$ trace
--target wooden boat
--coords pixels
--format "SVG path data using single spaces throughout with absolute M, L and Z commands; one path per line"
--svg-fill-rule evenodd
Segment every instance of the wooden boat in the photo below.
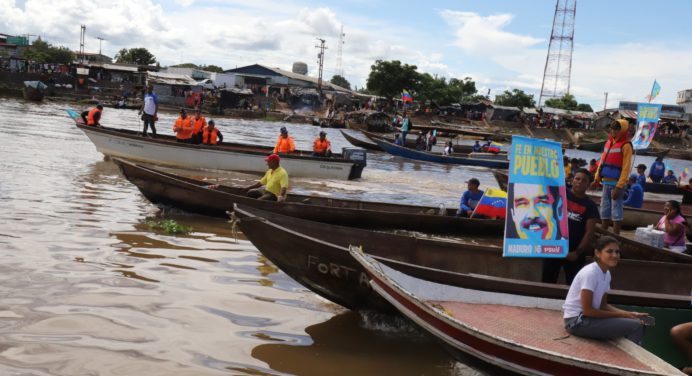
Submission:
M 428 131 L 437 129 L 438 132 L 446 133 L 450 134 L 470 136 L 499 141 L 511 141 L 512 135 L 495 132 L 478 130 L 453 124 L 436 121 L 431 121 L 432 125 L 418 125 L 414 123 L 413 128 Z
M 265 157 L 273 152 L 271 147 L 226 143 L 219 145 L 197 145 L 178 143 L 173 136 L 159 135 L 155 138 L 142 137 L 135 131 L 120 129 L 85 126 L 76 111 L 68 112 L 75 121 L 77 127 L 85 133 L 94 144 L 99 152 L 111 157 L 119 157 L 144 162 L 176 167 L 201 169 L 224 170 L 263 173 L 267 170 Z M 343 154 L 334 154 L 333 158 L 316 157 L 310 152 L 299 152 L 281 155 L 281 164 L 293 177 L 310 177 L 328 179 L 359 179 L 366 164 L 366 151 L 359 148 L 344 148 Z
M 433 238 L 422 235 L 390 233 L 329 224 L 296 218 L 239 204 L 234 210 L 232 216 L 243 233 L 266 257 L 287 274 L 321 296 L 351 309 L 385 309 L 382 301 L 369 295 L 372 291 L 366 286 L 362 286 L 362 270 L 345 252 L 348 245 L 358 246 L 371 255 L 388 260 L 387 264 L 408 272 L 415 272 L 418 277 L 434 281 L 489 291 L 496 291 L 528 296 L 564 298 L 567 286 L 541 283 L 542 260 L 533 258 L 502 258 L 501 238 L 487 239 L 478 242 Z M 614 303 L 690 309 L 688 273 L 692 272 L 692 263 L 661 262 L 627 259 L 620 262 L 612 287 L 628 292 L 615 292 Z M 658 257 L 642 252 L 633 256 Z M 659 257 L 672 262 L 677 259 L 663 255 Z M 645 272 L 648 278 L 640 278 Z
M 644 150 L 638 150 L 637 149 L 636 154 L 641 155 L 655 157 L 660 157 L 665 158 L 670 150 L 671 149 L 646 149 Z
M 447 345 L 455 355 L 465 353 L 510 371 L 526 375 L 543 375 L 554 374 L 564 376 L 601 375 L 683 375 L 679 370 L 625 338 L 608 341 L 596 341 L 568 335 L 564 328 L 560 299 L 529 299 L 508 294 L 489 293 L 426 281 L 394 270 L 355 249 L 351 249 L 351 255 L 365 268 L 374 290 L 396 307 L 398 311 Z
M 620 243 L 622 254 L 629 258 L 642 259 L 647 259 L 655 261 L 668 262 L 688 263 L 692 264 L 692 255 L 670 251 L 669 249 L 654 247 L 637 241 L 621 235 L 616 234 L 610 231 L 604 231 L 601 227 L 596 227 L 596 236 L 598 237 L 606 235 L 616 238 Z
M 683 191 L 675 184 L 666 184 L 660 183 L 646 182 L 644 187 L 644 191 L 647 192 L 665 194 L 671 194 L 678 195 L 678 194 L 682 195 Z
M 48 87 L 40 81 L 24 81 L 24 86 L 22 90 L 22 93 L 25 100 L 34 101 L 42 101 L 45 95 L 44 90 Z
M 138 187 L 145 197 L 156 204 L 172 205 L 190 212 L 213 216 L 225 217 L 227 211 L 232 209 L 234 202 L 265 210 L 274 211 L 299 218 L 358 227 L 378 229 L 404 229 L 437 233 L 470 233 L 489 234 L 502 232 L 504 221 L 496 220 L 459 218 L 455 216 L 456 208 L 443 210 L 444 215 L 439 215 L 441 208 L 339 199 L 323 197 L 289 194 L 283 203 L 250 199 L 242 188 L 211 184 L 207 182 L 168 173 L 116 158 L 112 160 L 118 164 L 124 176 L 131 182 Z
M 692 151 L 688 150 L 674 149 L 650 148 L 642 152 L 637 151 L 638 154 L 643 155 L 657 156 L 661 155 L 662 156 L 666 156 L 669 158 L 685 160 L 692 160 Z
M 581 150 L 583 150 L 595 152 L 602 152 L 606 141 L 605 140 L 603 141 L 579 144 L 576 148 L 576 149 Z
M 505 159 L 493 159 L 471 158 L 467 156 L 446 156 L 429 152 L 416 150 L 402 147 L 386 141 L 375 139 L 376 144 L 389 154 L 415 160 L 439 163 L 448 164 L 455 164 L 471 166 L 478 166 L 482 167 L 506 169 L 509 167 L 509 162 Z
M 627 207 L 624 208 L 624 218 L 622 225 L 622 229 L 635 229 L 638 227 L 644 227 L 658 222 L 662 215 L 662 209 L 665 202 L 650 200 L 644 200 L 642 208 L 638 209 Z M 491 170 L 497 181 L 500 188 L 506 191 L 507 189 L 508 176 L 506 171 L 496 170 Z M 685 204 L 681 207 L 683 214 L 692 213 L 692 205 Z M 600 204 L 601 197 L 593 194 L 587 194 L 596 204 Z
M 358 138 L 351 135 L 347 132 L 340 130 L 343 137 L 350 143 L 355 146 L 363 148 L 368 150 L 375 151 L 382 151 L 382 149 L 376 144 L 370 141 L 363 140 Z
M 499 244 L 493 246 L 487 241 L 482 241 L 483 246 L 476 243 L 433 239 L 418 235 L 402 235 L 337 226 L 294 218 L 239 205 L 233 214 L 234 220 L 247 238 L 275 265 L 295 280 L 322 297 L 348 308 L 391 312 L 392 307 L 369 287 L 364 269 L 348 254 L 348 244 L 358 246 L 391 267 L 422 279 L 467 288 L 532 297 L 564 299 L 569 286 L 541 283 L 542 260 L 537 259 L 503 258 Z M 689 296 L 689 279 L 691 264 L 630 260 L 620 260 L 608 300 L 614 304 L 639 307 L 633 309 L 653 313 L 659 322 L 669 317 L 671 325 L 692 320 Z M 658 326 L 646 336 L 663 339 L 662 350 L 675 354 L 677 350 L 672 347 L 665 329 Z
M 365 131 L 361 131 L 366 137 L 374 142 L 377 139 L 381 139 L 394 144 L 394 136 L 392 135 L 371 132 Z M 456 153 L 469 153 L 473 152 L 473 145 L 465 145 L 457 144 L 453 145 Z M 416 147 L 416 137 L 411 134 L 406 140 L 406 148 L 415 149 Z M 433 150 L 438 150 L 441 152 L 444 146 L 444 142 L 440 142 L 443 140 L 438 140 L 437 146 L 433 146 Z M 381 152 L 382 149 L 378 147 Z

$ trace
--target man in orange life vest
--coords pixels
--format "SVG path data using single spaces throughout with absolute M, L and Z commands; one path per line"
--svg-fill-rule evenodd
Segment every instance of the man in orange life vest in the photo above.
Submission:
M 625 188 L 632 169 L 633 157 L 633 148 L 628 135 L 629 124 L 627 120 L 621 119 L 613 121 L 610 125 L 610 135 L 605 145 L 600 164 L 597 170 L 593 186 L 597 187 L 600 182 L 603 186 L 603 192 L 601 202 L 600 213 L 602 221 L 602 226 L 606 231 L 612 222 L 614 233 L 619 234 L 624 214 L 623 204 Z
M 223 141 L 223 137 L 220 131 L 215 126 L 214 120 L 210 120 L 208 124 L 204 129 L 202 135 L 202 143 L 206 145 L 215 145 L 219 144 Z
M 192 120 L 193 125 L 192 136 L 192 143 L 197 144 L 202 143 L 203 132 L 207 124 L 205 117 L 201 116 L 201 109 L 197 108 L 195 116 Z
M 192 122 L 190 117 L 188 117 L 185 109 L 181 107 L 180 113 L 180 117 L 176 121 L 173 127 L 173 130 L 176 134 L 176 141 L 182 143 L 191 143 L 192 139 L 192 131 L 193 127 Z
M 87 111 L 82 112 L 81 116 L 85 124 L 89 126 L 94 126 L 101 127 L 100 122 L 101 115 L 103 110 L 103 106 L 99 104 L 97 106 Z
M 314 140 L 313 147 L 313 156 L 331 157 L 332 154 L 330 141 L 326 139 L 326 132 L 320 130 L 319 137 Z
M 288 131 L 285 127 L 281 127 L 279 136 L 277 140 L 275 148 L 273 149 L 273 153 L 289 153 L 295 151 L 295 146 L 294 141 L 292 137 L 288 135 Z

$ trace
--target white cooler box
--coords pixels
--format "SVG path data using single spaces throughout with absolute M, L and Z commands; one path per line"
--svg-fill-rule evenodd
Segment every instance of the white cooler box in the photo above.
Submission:
M 636 229 L 635 236 L 635 240 L 642 243 L 655 247 L 662 248 L 664 247 L 664 240 L 665 232 L 658 230 L 654 229 L 652 225 L 647 226 L 649 227 L 640 227 Z

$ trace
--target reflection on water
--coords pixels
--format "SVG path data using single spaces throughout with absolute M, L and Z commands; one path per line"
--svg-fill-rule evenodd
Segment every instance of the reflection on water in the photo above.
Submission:
M 57 103 L 32 104 L 0 98 L 0 117 L 13 120 L 0 123 L 0 131 L 5 137 L 0 153 L 0 334 L 0 375 L 278 375 L 348 375 L 413 374 L 417 375 L 500 374 L 474 362 L 456 363 L 440 346 L 403 323 L 383 324 L 350 312 L 311 293 L 278 270 L 223 219 L 208 218 L 153 206 L 99 153 L 81 131 L 74 127 L 62 109 L 68 105 Z M 496 184 L 486 169 L 416 163 L 378 153 L 371 153 L 361 181 L 291 180 L 295 192 L 371 200 L 455 206 L 468 178 L 476 175 L 487 187 Z M 216 122 L 229 140 L 272 145 L 280 126 L 287 126 L 301 148 L 308 148 L 321 129 L 304 125 L 220 119 Z M 136 111 L 105 109 L 103 123 L 114 127 L 139 129 Z M 256 175 L 184 171 L 190 175 L 244 185 L 256 179 Z M 173 236 L 151 228 L 150 222 L 169 218 L 193 229 L 189 234 Z M 326 129 L 336 150 L 348 145 L 337 130 Z M 161 114 L 160 130 L 169 133 L 175 114 Z

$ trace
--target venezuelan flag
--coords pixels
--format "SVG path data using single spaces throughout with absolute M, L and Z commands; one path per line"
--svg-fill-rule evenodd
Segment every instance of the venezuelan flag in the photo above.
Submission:
M 507 193 L 501 190 L 489 188 L 490 189 L 485 190 L 484 194 L 476 206 L 472 216 L 476 214 L 492 218 L 506 218 Z
M 413 100 L 412 95 L 406 90 L 404 89 L 402 93 L 402 101 L 405 102 L 411 102 L 412 104 Z
M 491 143 L 488 148 L 488 152 L 493 153 L 499 153 L 501 150 L 502 144 L 495 142 L 491 142 Z

